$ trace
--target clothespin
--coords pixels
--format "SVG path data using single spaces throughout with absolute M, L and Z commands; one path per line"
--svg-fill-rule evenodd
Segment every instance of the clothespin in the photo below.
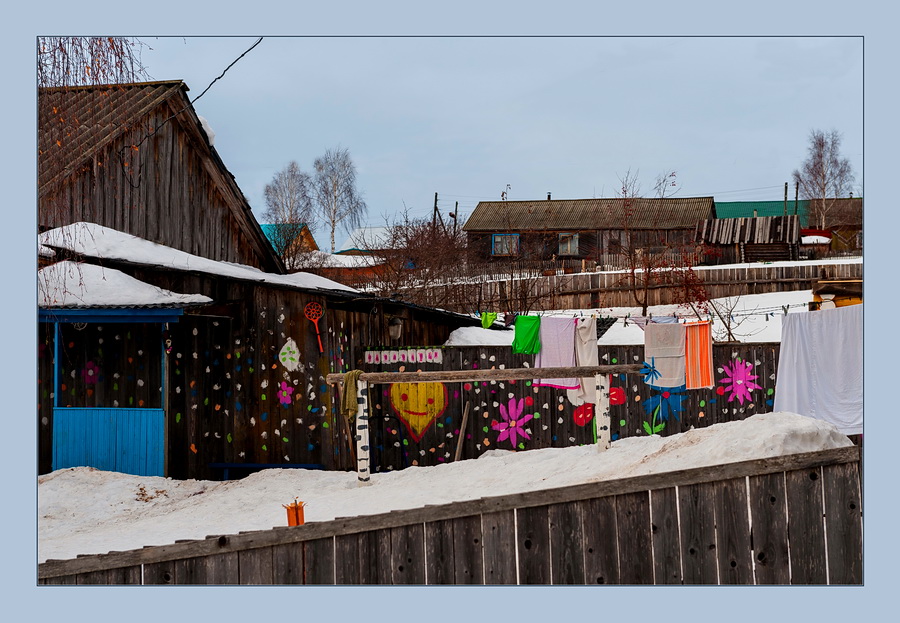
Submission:
M 789 305 L 782 305 L 783 314 L 786 316 L 788 313 Z

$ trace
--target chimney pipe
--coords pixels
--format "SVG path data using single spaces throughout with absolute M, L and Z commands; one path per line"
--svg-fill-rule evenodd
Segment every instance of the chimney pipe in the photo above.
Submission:
M 547 195 L 547 200 L 551 200 L 551 194 L 549 191 Z

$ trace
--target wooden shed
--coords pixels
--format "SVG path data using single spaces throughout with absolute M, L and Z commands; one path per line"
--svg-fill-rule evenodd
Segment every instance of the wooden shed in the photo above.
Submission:
M 41 231 L 85 220 L 212 260 L 236 262 L 278 274 L 285 269 L 264 235 L 243 194 L 216 151 L 208 122 L 197 115 L 188 97 L 188 87 L 181 80 L 141 83 L 40 89 L 38 96 L 38 200 L 38 224 Z
M 363 367 L 366 350 L 444 344 L 452 330 L 480 322 L 474 318 L 368 295 L 319 276 L 302 273 L 279 275 L 184 253 L 105 228 L 77 223 L 86 230 L 79 234 L 55 229 L 40 235 L 40 243 L 63 256 L 79 261 L 81 276 L 66 291 L 55 297 L 51 286 L 60 284 L 58 278 L 43 286 L 39 338 L 39 466 L 42 473 L 77 464 L 178 478 L 214 479 L 271 466 L 353 469 L 349 430 L 337 412 L 335 398 L 325 380 L 327 374 Z M 106 281 L 121 274 L 153 290 L 189 298 L 156 302 L 95 298 L 85 274 L 102 269 Z M 390 325 L 400 322 L 400 336 L 391 337 Z M 108 460 L 111 454 L 127 455 L 127 461 Z
M 800 220 L 796 214 L 786 216 L 764 216 L 741 218 L 722 218 L 705 220 L 697 224 L 696 241 L 718 251 L 722 263 L 735 263 L 797 260 L 800 240 Z

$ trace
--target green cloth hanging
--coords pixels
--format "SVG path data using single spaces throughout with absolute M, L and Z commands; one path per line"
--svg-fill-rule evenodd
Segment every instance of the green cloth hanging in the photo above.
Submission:
M 494 312 L 482 312 L 481 319 L 482 327 L 486 329 L 490 328 L 498 317 L 498 314 Z
M 536 354 L 541 350 L 540 335 L 540 316 L 532 316 L 520 315 L 516 317 L 514 325 L 514 338 L 512 344 L 512 352 L 522 354 Z

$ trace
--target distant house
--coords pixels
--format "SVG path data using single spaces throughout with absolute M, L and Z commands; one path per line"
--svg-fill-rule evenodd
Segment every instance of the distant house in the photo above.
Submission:
M 806 235 L 832 238 L 829 251 L 846 251 L 861 250 L 862 243 L 863 199 L 850 197 L 818 200 L 758 201 L 728 202 L 715 201 L 715 218 L 722 219 L 796 216 L 800 227 L 806 234 L 801 232 L 801 236 Z
M 605 254 L 618 254 L 623 247 L 654 249 L 677 246 L 691 242 L 699 222 L 713 217 L 713 197 L 708 197 L 654 199 L 637 198 L 627 201 L 618 198 L 596 199 L 479 202 L 464 226 L 470 251 L 480 259 L 597 259 Z
M 298 270 L 303 267 L 303 263 L 297 260 L 298 256 L 320 249 L 306 223 L 279 223 L 277 224 L 260 224 L 261 229 L 277 255 L 282 259 L 288 271 Z

